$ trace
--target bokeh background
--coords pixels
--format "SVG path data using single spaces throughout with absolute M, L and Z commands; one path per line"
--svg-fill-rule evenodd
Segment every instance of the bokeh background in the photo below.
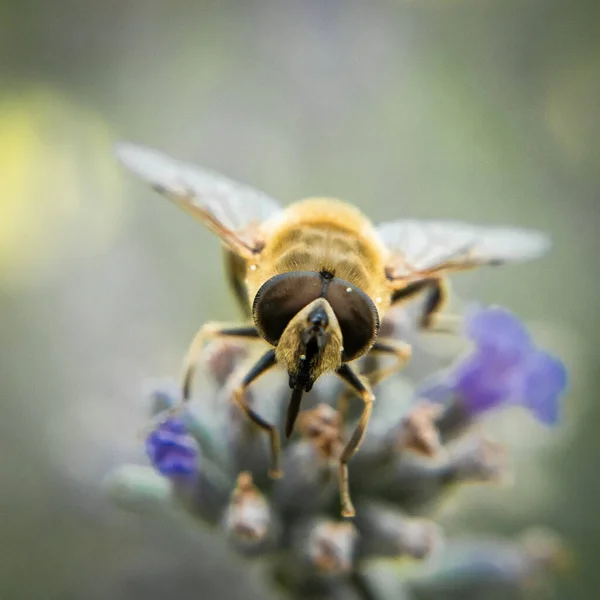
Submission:
M 462 298 L 504 304 L 530 322 L 539 340 L 566 360 L 573 378 L 559 429 L 549 433 L 529 419 L 504 422 L 499 433 L 516 446 L 514 485 L 510 490 L 483 489 L 460 499 L 464 510 L 447 527 L 511 534 L 534 522 L 551 526 L 569 541 L 577 563 L 570 577 L 558 582 L 558 598 L 592 599 L 600 588 L 599 452 L 598 267 L 600 212 L 600 4 L 594 0 L 475 0 L 185 1 L 3 0 L 0 4 L 0 372 L 0 599 L 44 599 L 263 598 L 269 596 L 258 566 L 249 566 L 230 555 L 221 537 L 211 532 L 186 532 L 171 523 L 122 513 L 105 499 L 101 485 L 106 472 L 121 461 L 144 461 L 138 431 L 144 421 L 143 388 L 152 377 L 175 376 L 190 338 L 205 318 L 231 320 L 235 309 L 223 279 L 218 244 L 208 232 L 117 167 L 111 145 L 121 138 L 147 144 L 253 184 L 286 203 L 307 195 L 330 194 L 358 204 L 376 220 L 404 217 L 460 218 L 476 222 L 539 227 L 556 239 L 551 257 L 536 263 L 458 276 L 453 286 Z

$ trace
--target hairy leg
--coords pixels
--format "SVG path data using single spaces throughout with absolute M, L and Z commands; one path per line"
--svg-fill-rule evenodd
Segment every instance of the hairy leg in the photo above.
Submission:
M 413 298 L 422 292 L 425 296 L 425 300 L 419 323 L 421 328 L 427 331 L 443 333 L 456 333 L 461 322 L 460 317 L 456 315 L 442 314 L 441 312 L 446 305 L 449 295 L 449 285 L 446 280 L 439 278 L 429 278 L 409 285 L 401 289 L 394 292 L 392 296 L 392 306 L 396 305 Z
M 196 370 L 199 358 L 205 343 L 210 339 L 222 337 L 256 340 L 261 339 L 258 333 L 254 327 L 245 325 L 236 326 L 232 326 L 216 323 L 207 323 L 200 328 L 189 347 L 184 363 L 182 382 L 182 398 L 184 403 L 189 400 L 191 393 L 191 386 Z
M 252 366 L 233 393 L 233 397 L 237 404 L 252 422 L 269 435 L 271 455 L 271 468 L 268 474 L 273 478 L 279 478 L 282 474 L 280 466 L 280 445 L 279 434 L 276 427 L 266 421 L 261 417 L 246 403 L 244 393 L 247 388 L 262 375 L 270 369 L 276 364 L 275 349 L 270 349 Z
M 347 517 L 351 517 L 355 515 L 355 510 L 352 503 L 349 492 L 348 471 L 347 463 L 354 454 L 359 448 L 365 435 L 366 429 L 371 416 L 373 404 L 375 398 L 368 383 L 364 379 L 360 377 L 345 363 L 338 369 L 337 374 L 344 381 L 360 396 L 364 403 L 362 414 L 356 427 L 348 442 L 346 443 L 339 460 L 340 497 L 342 516 Z

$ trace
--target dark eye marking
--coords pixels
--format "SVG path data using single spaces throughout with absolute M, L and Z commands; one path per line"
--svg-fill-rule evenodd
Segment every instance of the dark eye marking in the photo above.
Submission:
M 376 339 L 379 329 L 379 318 L 377 310 L 371 299 L 361 289 L 346 281 L 335 277 L 331 272 L 325 270 L 320 272 L 302 271 L 291 272 L 278 275 L 265 282 L 256 295 L 253 305 L 253 314 L 256 327 L 261 336 L 269 343 L 276 345 L 284 330 L 297 313 L 320 296 L 328 301 L 337 317 L 342 334 L 344 347 L 343 360 L 350 361 L 364 354 Z
M 358 357 L 368 350 L 375 340 L 379 330 L 379 316 L 375 305 L 369 296 L 359 288 L 341 279 L 334 278 L 331 282 L 326 291 L 325 297 L 334 311 L 339 322 L 342 333 L 344 346 L 343 361 L 349 361 Z
M 258 292 L 253 303 L 253 314 L 256 327 L 263 338 L 271 344 L 276 345 L 284 330 L 296 314 L 311 302 L 322 296 L 323 290 L 323 280 L 319 273 L 306 271 L 297 271 L 278 275 L 265 282 Z

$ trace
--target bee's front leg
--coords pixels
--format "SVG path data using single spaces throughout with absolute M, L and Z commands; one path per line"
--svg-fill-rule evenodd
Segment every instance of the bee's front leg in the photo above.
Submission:
M 185 359 L 181 386 L 182 394 L 182 399 L 167 410 L 157 415 L 143 431 L 143 436 L 147 435 L 147 431 L 153 429 L 157 423 L 161 423 L 171 418 L 179 416 L 186 406 L 191 396 L 191 386 L 201 352 L 206 341 L 220 337 L 226 337 L 253 340 L 262 339 L 254 327 L 245 325 L 233 326 L 211 322 L 202 326 L 195 336 L 189 348 Z
M 276 364 L 276 358 L 275 349 L 270 349 L 256 362 L 246 374 L 237 388 L 233 391 L 233 398 L 250 420 L 269 435 L 271 454 L 271 468 L 269 472 L 269 476 L 274 479 L 282 477 L 282 473 L 280 465 L 280 443 L 279 434 L 277 428 L 266 421 L 251 408 L 247 404 L 244 397 L 244 392 L 252 383 Z
M 386 367 L 381 367 L 368 372 L 364 374 L 370 385 L 374 386 L 404 367 L 410 359 L 412 354 L 412 348 L 408 343 L 391 338 L 380 338 L 374 343 L 369 352 L 378 355 L 387 355 L 395 358 L 395 362 Z
M 404 367 L 411 357 L 412 349 L 410 345 L 404 342 L 390 338 L 381 338 L 376 341 L 370 350 L 368 356 L 375 355 L 388 355 L 395 358 L 395 362 L 385 367 L 376 368 L 370 371 L 363 372 L 362 375 L 371 387 L 376 385 L 385 379 Z M 349 400 L 356 392 L 355 388 L 346 388 L 340 392 L 337 405 L 340 421 L 344 424 Z
M 375 398 L 368 383 L 354 372 L 348 364 L 344 364 L 337 370 L 337 375 L 353 388 L 354 391 L 360 396 L 364 403 L 363 410 L 359 421 L 350 439 L 345 446 L 340 457 L 339 467 L 340 487 L 340 497 L 343 517 L 351 517 L 355 515 L 355 510 L 349 494 L 348 471 L 347 463 L 350 459 L 359 448 L 365 435 L 367 426 L 370 419 Z
M 184 363 L 182 379 L 182 399 L 183 403 L 188 402 L 191 395 L 191 387 L 200 355 L 207 340 L 222 337 L 245 339 L 261 339 L 255 327 L 246 325 L 234 326 L 211 322 L 202 326 L 196 334 L 188 350 Z

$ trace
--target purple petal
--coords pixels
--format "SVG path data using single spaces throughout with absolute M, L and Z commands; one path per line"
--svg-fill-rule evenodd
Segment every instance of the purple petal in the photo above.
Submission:
M 436 401 L 443 401 L 453 396 L 457 397 L 469 414 L 474 417 L 503 404 L 518 403 L 529 409 L 538 420 L 546 424 L 557 423 L 559 412 L 559 400 L 567 385 L 567 371 L 560 360 L 537 349 L 527 331 L 517 317 L 505 309 L 494 307 L 487 309 L 475 308 L 466 319 L 466 333 L 475 343 L 475 349 L 444 376 L 435 376 L 426 380 L 417 391 L 420 396 Z
M 500 354 L 517 359 L 523 354 L 528 353 L 533 345 L 527 330 L 516 316 L 505 309 L 498 307 L 473 309 L 467 316 L 465 326 L 466 333 L 475 343 L 480 350 Z
M 170 476 L 175 475 L 188 475 L 194 473 L 196 470 L 196 456 L 184 456 L 171 454 L 164 456 L 160 463 L 160 467 L 159 471 L 164 475 Z
M 510 365 L 506 365 L 501 361 L 497 361 L 487 353 L 475 353 L 470 356 L 458 366 L 455 372 L 455 390 L 459 394 L 466 409 L 471 415 L 476 416 L 499 405 L 512 396 L 514 373 L 514 368 Z
M 171 419 L 162 423 L 148 435 L 146 442 L 146 452 L 155 469 L 165 476 L 192 474 L 197 470 L 198 446 L 193 437 L 188 434 L 185 425 L 179 420 Z
M 523 381 L 523 385 L 519 399 L 521 404 L 530 410 L 537 420 L 547 425 L 553 425 L 558 422 L 559 412 L 559 401 L 567 386 L 567 372 L 563 363 L 555 357 L 543 351 L 537 351 L 528 361 L 528 368 Z

